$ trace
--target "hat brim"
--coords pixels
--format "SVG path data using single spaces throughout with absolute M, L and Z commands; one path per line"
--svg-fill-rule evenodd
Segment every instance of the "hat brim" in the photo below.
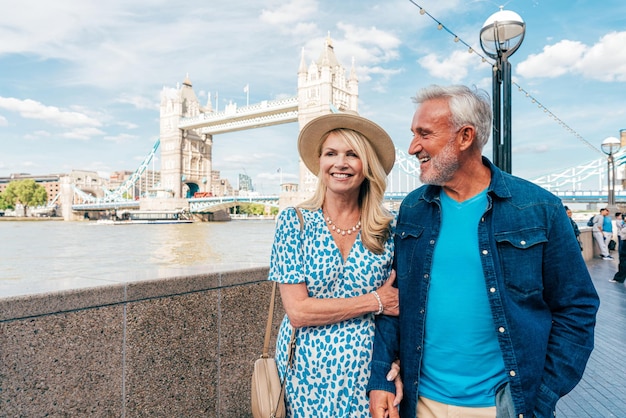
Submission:
M 375 123 L 367 119 L 356 115 L 344 113 L 334 113 L 321 116 L 312 120 L 304 126 L 300 132 L 298 140 L 298 150 L 301 158 L 305 165 L 313 174 L 318 175 L 319 171 L 319 151 L 322 139 L 327 133 L 336 129 L 349 129 L 360 133 L 367 139 L 374 149 L 386 173 L 389 174 L 395 162 L 395 148 L 392 140 L 385 130 Z

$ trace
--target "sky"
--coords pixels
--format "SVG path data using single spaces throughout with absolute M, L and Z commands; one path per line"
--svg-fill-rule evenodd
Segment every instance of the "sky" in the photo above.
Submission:
M 526 23 L 526 35 L 520 48 L 509 59 L 512 66 L 512 174 L 531 179 L 607 157 L 600 150 L 601 142 L 626 127 L 626 2 L 619 0 L 511 0 L 501 3 L 488 0 L 341 0 L 189 0 L 182 3 L 162 0 L 57 0 L 53 2 L 1 0 L 0 26 L 0 177 L 18 173 L 40 175 L 92 169 L 107 177 L 113 171 L 137 169 L 159 136 L 159 107 L 161 90 L 178 86 L 188 76 L 202 105 L 210 99 L 219 111 L 231 102 L 240 106 L 297 95 L 297 73 L 302 53 L 308 63 L 317 60 L 329 35 L 340 63 L 349 70 L 354 59 L 359 85 L 359 113 L 384 127 L 398 148 L 406 152 L 411 139 L 410 126 L 415 107 L 411 99 L 419 89 L 431 84 L 464 84 L 484 89 L 491 95 L 492 77 L 491 61 L 480 48 L 479 32 L 488 17 L 503 7 L 519 14 Z M 298 182 L 297 122 L 276 126 L 214 136 L 213 167 L 235 186 L 239 172 L 251 176 L 256 190 L 264 194 L 278 193 L 280 182 Z M 491 142 L 483 152 L 491 158 Z

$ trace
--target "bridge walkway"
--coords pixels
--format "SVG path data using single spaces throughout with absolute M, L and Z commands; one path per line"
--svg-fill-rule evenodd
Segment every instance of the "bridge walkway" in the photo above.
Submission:
M 607 261 L 597 258 L 587 261 L 587 265 L 600 298 L 600 303 L 595 334 L 595 348 L 590 358 L 581 382 L 567 395 L 557 403 L 557 417 L 581 417 L 598 418 L 615 417 L 622 418 L 626 416 L 626 285 L 618 283 L 612 283 L 608 281 L 617 270 L 617 251 L 612 251 L 615 261 Z

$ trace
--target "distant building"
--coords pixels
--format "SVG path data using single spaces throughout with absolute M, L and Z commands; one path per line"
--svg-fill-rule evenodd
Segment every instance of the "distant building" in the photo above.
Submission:
M 239 174 L 239 185 L 238 190 L 241 191 L 251 192 L 254 191 L 253 183 L 252 182 L 252 178 L 246 174 Z
M 161 175 L 160 171 L 146 170 L 127 193 L 128 198 L 143 197 L 152 190 L 159 188 L 161 183 Z M 122 186 L 125 182 L 131 178 L 135 171 L 123 170 L 125 171 L 115 171 L 110 174 L 108 189 L 112 191 L 117 189 Z
M 231 196 L 235 195 L 233 188 L 228 179 L 224 179 L 220 178 L 221 174 L 220 171 L 212 170 L 211 173 L 211 192 L 213 196 Z
M 70 183 L 76 188 L 89 195 L 97 197 L 104 197 L 104 190 L 108 188 L 108 180 L 100 176 L 96 171 L 86 170 L 72 170 L 70 174 L 68 175 L 71 179 Z

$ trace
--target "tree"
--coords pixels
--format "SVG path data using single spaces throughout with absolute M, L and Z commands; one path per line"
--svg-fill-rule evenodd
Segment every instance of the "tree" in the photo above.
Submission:
M 11 181 L 3 193 L 3 199 L 8 206 L 8 207 L 15 208 L 16 204 L 21 203 L 25 209 L 30 206 L 39 206 L 44 205 L 47 201 L 47 193 L 44 187 L 38 184 L 33 179 L 24 179 L 26 180 Z
M 13 209 L 12 208 L 6 200 L 4 194 L 5 193 L 0 193 L 0 210 L 11 209 Z

